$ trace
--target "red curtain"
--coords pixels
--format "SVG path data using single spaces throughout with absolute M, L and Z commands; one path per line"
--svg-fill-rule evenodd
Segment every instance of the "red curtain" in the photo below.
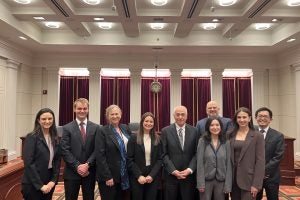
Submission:
M 211 100 L 211 79 L 208 77 L 182 77 L 181 80 L 181 104 L 187 107 L 188 112 L 188 116 L 187 123 L 192 125 L 195 126 L 198 120 L 199 120 L 206 117 L 207 116 L 206 111 L 206 106 L 207 102 Z
M 75 116 L 73 110 L 73 103 L 76 99 L 80 98 L 84 98 L 88 99 L 89 97 L 89 77 L 87 76 L 60 76 L 60 86 L 59 107 L 59 125 L 61 126 L 66 124 L 74 120 Z
M 153 81 L 154 81 L 154 77 L 143 77 L 141 80 L 141 114 L 145 113 L 146 112 L 151 112 L 155 115 L 157 122 L 158 126 L 157 127 L 157 131 L 159 131 L 164 127 L 169 125 L 170 123 L 170 77 L 162 77 L 158 78 L 158 80 L 161 84 L 162 86 L 162 90 L 158 93 L 154 93 L 150 90 L 150 86 Z
M 101 107 L 100 114 L 100 124 L 105 125 L 106 123 L 105 111 L 108 106 L 112 104 L 116 104 L 120 107 L 122 111 L 122 115 L 121 122 L 122 123 L 128 124 L 130 121 L 130 77 L 111 77 L 101 76 L 101 102 L 100 109 Z
M 251 81 L 251 77 L 224 77 L 222 81 L 223 83 L 222 88 L 223 86 L 223 115 L 224 117 L 233 118 L 235 111 L 240 107 L 246 107 L 252 110 L 252 100 Z

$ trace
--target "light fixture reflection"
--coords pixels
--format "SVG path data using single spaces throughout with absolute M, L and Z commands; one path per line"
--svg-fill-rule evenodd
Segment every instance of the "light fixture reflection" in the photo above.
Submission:
M 291 42 L 295 41 L 297 39 L 294 38 L 289 39 L 287 41 L 288 43 Z

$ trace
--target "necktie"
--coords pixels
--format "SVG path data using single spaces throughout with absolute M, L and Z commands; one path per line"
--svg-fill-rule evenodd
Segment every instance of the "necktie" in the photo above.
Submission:
M 86 130 L 85 132 L 84 124 L 82 121 L 80 124 L 80 130 L 83 142 L 85 142 Z
M 182 148 L 182 150 L 184 146 L 183 141 L 183 129 L 181 128 L 179 128 L 178 132 L 179 140 Z
M 263 135 L 265 140 L 265 138 L 266 134 L 265 136 L 265 131 L 266 130 L 262 129 L 260 131 Z

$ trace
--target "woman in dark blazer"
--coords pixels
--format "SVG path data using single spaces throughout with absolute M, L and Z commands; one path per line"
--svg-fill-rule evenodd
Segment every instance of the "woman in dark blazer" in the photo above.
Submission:
M 24 147 L 23 155 L 24 165 L 24 174 L 22 180 L 22 192 L 24 200 L 51 200 L 54 189 L 59 177 L 60 161 L 59 144 L 55 122 L 55 117 L 53 111 L 48 108 L 44 108 L 37 113 L 34 126 L 34 130 L 26 136 Z
M 264 140 L 263 135 L 259 132 L 254 130 L 251 112 L 248 108 L 242 107 L 235 112 L 234 118 L 234 127 L 233 131 L 229 134 L 231 146 L 231 157 L 233 168 L 233 173 L 234 177 L 233 182 L 231 197 L 232 200 L 250 200 L 255 199 L 257 194 L 260 189 L 261 191 L 264 176 L 265 164 L 265 155 Z
M 140 126 L 138 131 L 136 135 L 132 135 L 129 140 L 127 149 L 128 167 L 131 186 L 132 192 L 132 200 L 155 200 L 156 198 L 159 180 L 158 175 L 161 169 L 162 165 L 162 152 L 160 140 L 159 136 L 155 132 L 155 118 L 153 114 L 149 112 L 143 114 L 140 122 Z
M 126 124 L 120 124 L 120 121 L 122 113 L 120 108 L 116 105 L 110 105 L 106 110 L 106 117 L 108 124 L 102 127 L 99 134 L 96 134 L 95 141 L 96 169 L 96 179 L 97 179 L 100 192 L 101 200 L 121 200 L 129 198 L 129 179 L 128 175 L 126 158 L 127 156 L 126 150 L 129 137 L 132 133 Z

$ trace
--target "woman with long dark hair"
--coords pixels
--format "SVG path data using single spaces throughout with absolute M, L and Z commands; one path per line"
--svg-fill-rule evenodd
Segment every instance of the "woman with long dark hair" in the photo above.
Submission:
M 218 200 L 225 200 L 225 193 L 231 192 L 232 182 L 232 167 L 230 157 L 230 142 L 226 140 L 226 137 L 222 130 L 223 130 L 223 125 L 221 119 L 216 117 L 212 117 L 207 119 L 205 126 L 205 134 L 200 138 L 197 149 L 197 187 L 199 191 L 201 200 L 211 200 L 213 195 L 213 199 Z
M 34 126 L 34 130 L 26 136 L 24 147 L 23 157 L 24 163 L 24 174 L 22 180 L 22 192 L 24 200 L 51 200 L 59 175 L 60 163 L 59 142 L 55 122 L 55 118 L 54 114 L 52 110 L 48 108 L 42 108 L 37 114 L 35 120 Z
M 158 176 L 162 166 L 162 151 L 161 146 L 160 139 L 159 135 L 155 133 L 156 124 L 154 114 L 147 112 L 142 115 L 140 123 L 139 129 L 136 135 L 132 135 L 128 141 L 127 152 L 128 167 L 130 180 L 132 191 L 132 200 L 155 200 L 156 198 L 159 180 Z
M 234 128 L 229 136 L 231 145 L 231 157 L 233 168 L 233 183 L 231 197 L 232 200 L 250 200 L 255 199 L 258 192 L 262 187 L 264 175 L 265 167 L 265 147 L 263 135 L 259 132 L 254 130 L 251 111 L 248 108 L 242 107 L 235 112 L 234 119 L 233 118 Z

